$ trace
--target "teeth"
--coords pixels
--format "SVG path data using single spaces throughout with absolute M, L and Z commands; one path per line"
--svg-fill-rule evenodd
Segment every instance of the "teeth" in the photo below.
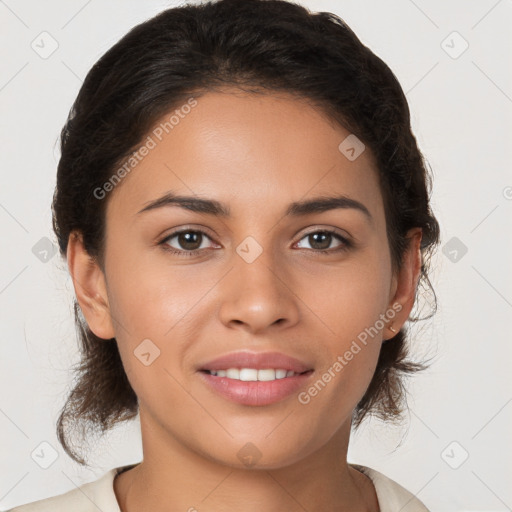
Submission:
M 209 371 L 209 374 L 220 377 L 225 377 L 236 380 L 245 381 L 272 381 L 278 379 L 282 379 L 287 377 L 291 377 L 298 374 L 290 370 L 280 369 L 260 369 L 260 370 L 249 368 L 244 368 L 240 369 L 236 368 L 230 368 L 225 370 Z
M 241 370 L 232 368 L 233 369 L 227 369 L 226 372 L 226 377 L 229 378 L 234 379 L 238 379 L 239 381 L 240 375 L 240 371 Z

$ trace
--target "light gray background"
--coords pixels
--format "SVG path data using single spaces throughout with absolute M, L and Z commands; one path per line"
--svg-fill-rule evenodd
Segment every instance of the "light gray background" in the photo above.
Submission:
M 391 427 L 372 420 L 352 440 L 348 459 L 380 470 L 415 493 L 433 511 L 496 511 L 512 510 L 510 427 L 512 412 L 510 320 L 512 316 L 511 241 L 512 198 L 511 149 L 512 89 L 511 50 L 512 1 L 340 0 L 305 0 L 298 2 L 316 11 L 325 10 L 341 15 L 361 39 L 393 69 L 408 96 L 414 132 L 434 174 L 433 208 L 442 226 L 442 246 L 435 259 L 433 280 L 440 306 L 435 318 L 418 324 L 415 355 L 436 357 L 432 368 L 410 380 L 410 411 L 403 427 Z M 44 237 L 52 239 L 50 206 L 58 157 L 57 137 L 84 77 L 94 62 L 130 28 L 176 2 L 155 1 L 95 0 L 52 1 L 0 0 L 0 119 L 1 155 L 0 222 L 1 230 L 0 309 L 1 334 L 0 403 L 0 505 L 2 509 L 61 493 L 97 478 L 112 467 L 139 461 L 142 455 L 137 422 L 118 429 L 93 446 L 95 471 L 83 470 L 64 454 L 54 433 L 56 419 L 70 384 L 69 366 L 78 361 L 71 307 L 72 285 L 60 256 L 44 255 Z M 58 458 L 45 470 L 31 458 L 32 452 L 51 454 L 53 450 L 40 442 L 50 443 Z M 44 60 L 30 45 L 51 48 L 49 37 L 39 35 L 46 30 L 58 43 L 57 51 Z M 458 56 L 466 40 L 469 48 Z

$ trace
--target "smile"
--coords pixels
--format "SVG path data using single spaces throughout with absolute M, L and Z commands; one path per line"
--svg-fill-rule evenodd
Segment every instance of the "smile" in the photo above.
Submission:
M 219 377 L 226 377 L 230 379 L 238 380 L 246 382 L 251 381 L 271 381 L 295 376 L 299 374 L 291 370 L 281 369 L 264 369 L 244 368 L 240 369 L 236 368 L 229 368 L 225 370 L 209 371 L 208 374 Z

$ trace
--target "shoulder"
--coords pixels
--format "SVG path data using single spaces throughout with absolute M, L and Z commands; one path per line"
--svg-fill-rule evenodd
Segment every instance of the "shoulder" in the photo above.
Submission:
M 374 484 L 381 512 L 396 512 L 398 509 L 402 512 L 430 512 L 423 503 L 414 495 L 395 481 L 374 469 L 365 466 L 354 464 L 350 465 L 370 478 Z
M 103 512 L 120 512 L 119 506 L 114 492 L 113 483 L 114 477 L 119 468 L 114 468 L 106 473 L 95 481 L 84 484 L 81 486 L 59 495 L 16 507 L 7 512 L 96 512 L 100 510 Z

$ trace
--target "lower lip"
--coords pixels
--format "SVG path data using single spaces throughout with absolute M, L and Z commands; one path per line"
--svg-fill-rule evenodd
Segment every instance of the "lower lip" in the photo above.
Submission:
M 224 397 L 232 401 L 243 405 L 258 406 L 269 405 L 280 401 L 295 393 L 302 387 L 303 387 L 313 372 L 312 370 L 306 373 L 271 381 L 243 381 L 222 377 L 214 376 L 206 372 L 199 372 L 201 376 L 208 385 Z

